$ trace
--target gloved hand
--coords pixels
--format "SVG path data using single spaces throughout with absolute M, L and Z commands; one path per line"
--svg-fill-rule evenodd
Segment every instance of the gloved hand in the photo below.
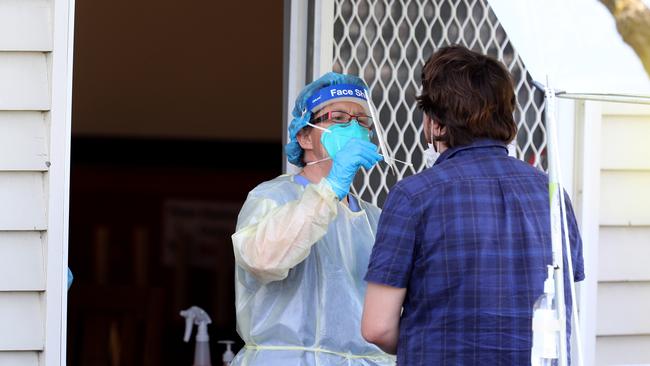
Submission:
M 342 200 L 348 193 L 353 180 L 360 166 L 369 169 L 384 158 L 376 152 L 377 146 L 370 142 L 353 138 L 337 153 L 333 159 L 332 167 L 326 179 L 339 199 Z
M 67 276 L 67 289 L 69 290 L 73 282 L 74 277 L 73 274 L 69 268 L 66 270 L 68 271 Z

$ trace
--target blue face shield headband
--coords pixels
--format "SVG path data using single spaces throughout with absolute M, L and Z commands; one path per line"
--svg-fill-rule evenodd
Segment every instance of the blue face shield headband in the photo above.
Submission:
M 357 103 L 363 106 L 365 111 L 369 116 L 368 102 L 366 98 L 367 94 L 365 88 L 350 84 L 338 84 L 325 87 L 321 89 L 307 100 L 307 111 L 315 112 L 315 111 L 320 109 L 334 99 L 338 102 L 341 101 L 348 101 Z

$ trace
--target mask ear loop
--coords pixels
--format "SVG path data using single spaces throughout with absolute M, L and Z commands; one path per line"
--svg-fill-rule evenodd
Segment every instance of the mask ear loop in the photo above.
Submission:
M 429 136 L 431 139 L 431 147 L 433 147 L 438 153 L 438 146 L 434 145 L 437 141 L 434 141 L 433 136 L 433 122 L 430 117 L 429 120 Z
M 318 126 L 309 122 L 308 122 L 305 124 L 311 127 L 315 128 L 327 133 L 332 133 L 332 131 L 328 129 Z
M 440 153 L 440 145 L 441 141 L 439 140 L 434 139 L 434 129 L 434 123 L 433 119 L 429 116 L 430 126 L 430 136 L 431 144 L 434 149 L 437 153 Z M 440 126 L 438 130 L 441 130 Z

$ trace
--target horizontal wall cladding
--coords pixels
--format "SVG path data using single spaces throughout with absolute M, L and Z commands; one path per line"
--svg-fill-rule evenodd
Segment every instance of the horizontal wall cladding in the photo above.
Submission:
M 29 351 L 42 350 L 44 345 L 44 305 L 42 299 L 42 293 L 36 292 L 0 292 L 0 325 L 0 351 Z
M 41 52 L 0 52 L 0 110 L 38 110 L 42 111 L 50 109 L 49 67 L 46 54 Z
M 0 231 L 15 231 L 19 230 L 38 231 L 45 230 L 47 225 L 46 209 L 47 203 L 45 188 L 45 173 L 37 172 L 0 172 Z
M 602 170 L 601 175 L 600 206 L 600 224 L 608 226 L 650 226 L 650 171 L 620 171 Z
M 21 351 L 23 352 L 8 352 L 0 352 L 0 366 L 35 366 L 39 365 L 39 352 Z
M 52 34 L 51 7 L 52 1 L 44 0 L 0 0 L 0 51 L 52 51 Z
M 602 226 L 600 228 L 599 253 L 598 276 L 598 281 L 650 281 L 650 226 L 630 226 L 626 227 Z
M 650 282 L 610 282 L 610 283 L 598 283 L 597 322 L 597 335 L 650 335 Z
M 46 296 L 46 235 L 50 155 L 49 150 L 52 66 L 50 57 L 53 46 L 53 0 L 0 0 L 0 366 L 44 366 Z
M 601 166 L 600 185 L 599 240 L 597 278 L 598 278 L 595 365 L 650 365 L 650 252 L 650 142 L 650 106 L 634 104 L 612 103 L 602 103 L 602 119 L 600 161 Z
M 601 168 L 608 170 L 645 170 L 650 171 L 650 144 L 648 140 L 650 137 L 650 115 L 614 115 L 612 116 L 604 116 L 602 123 Z
M 0 291 L 41 291 L 45 290 L 45 271 L 44 248 L 42 236 L 40 232 L 0 232 Z
M 615 365 L 624 366 L 650 366 L 650 335 L 645 335 L 641 336 L 615 336 L 597 337 L 596 344 L 596 366 L 610 366 Z
M 47 171 L 49 158 L 48 149 L 48 124 L 46 121 L 46 113 L 35 111 L 22 112 L 12 111 L 0 111 L 0 154 L 0 171 Z

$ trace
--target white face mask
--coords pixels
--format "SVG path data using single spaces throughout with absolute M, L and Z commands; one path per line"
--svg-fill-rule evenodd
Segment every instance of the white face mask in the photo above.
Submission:
M 435 150 L 433 144 L 431 143 L 427 143 L 428 147 L 425 151 L 424 149 L 424 154 L 425 164 L 426 168 L 429 168 L 433 166 L 440 155 L 440 153 Z
M 428 147 L 428 148 L 424 150 L 424 154 L 425 164 L 426 168 L 431 168 L 435 163 L 439 157 L 440 155 L 440 149 L 438 149 L 434 148 L 433 141 L 434 136 L 433 133 L 433 126 L 431 123 L 430 127 L 431 125 L 430 135 L 431 141 L 427 143 Z

